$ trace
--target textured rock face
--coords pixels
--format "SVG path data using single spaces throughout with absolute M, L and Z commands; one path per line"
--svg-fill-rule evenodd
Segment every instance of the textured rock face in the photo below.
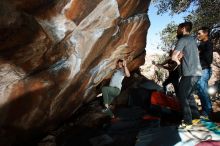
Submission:
M 104 79 L 109 77 L 117 59 L 123 58 L 128 60 L 128 66 L 130 70 L 136 69 L 144 63 L 146 39 L 149 22 L 147 12 L 150 0 L 93 0 L 92 2 L 89 0 L 21 0 L 17 1 L 7 0 L 0 1 L 0 33 L 1 31 L 0 41 L 0 127 L 7 129 L 11 129 L 30 130 L 43 128 L 43 131 L 50 129 L 69 116 L 83 104 L 89 101 L 95 97 L 95 87 Z
M 162 85 L 162 84 L 167 77 L 169 73 L 168 72 L 167 70 L 162 68 L 155 65 L 154 64 L 154 63 L 158 64 L 157 63 L 163 62 L 163 60 L 167 58 L 168 55 L 164 53 L 146 53 L 145 62 L 145 64 L 139 68 L 141 68 L 141 73 L 147 78 L 154 81 L 156 83 L 160 85 L 161 87 Z
M 211 85 L 215 83 L 215 81 L 219 81 L 220 77 L 220 57 L 219 53 L 215 52 L 213 54 L 212 72 L 212 75 L 209 81 L 209 85 L 210 83 Z
M 165 56 L 164 55 L 166 54 L 160 54 L 154 53 L 156 54 L 146 54 L 145 63 L 144 65 L 140 67 L 141 69 L 142 74 L 149 79 L 153 80 L 158 84 L 162 86 L 162 82 L 166 79 L 168 75 L 168 71 L 165 69 L 159 67 L 159 68 L 152 64 L 152 61 L 157 62 L 155 63 L 161 62 L 162 58 L 163 60 Z M 211 85 L 215 84 L 215 82 L 220 80 L 220 57 L 219 52 L 213 52 L 213 62 L 211 66 L 212 68 L 212 75 L 209 81 L 209 85 Z M 162 74 L 156 74 L 157 71 L 161 73 Z

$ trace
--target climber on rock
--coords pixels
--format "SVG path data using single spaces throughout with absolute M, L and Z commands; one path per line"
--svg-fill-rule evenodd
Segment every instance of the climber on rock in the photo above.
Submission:
M 122 85 L 122 82 L 125 76 L 128 77 L 130 77 L 130 73 L 127 67 L 127 64 L 125 60 L 123 60 L 119 59 L 116 64 L 116 68 L 110 81 L 110 82 L 109 86 L 106 86 L 102 87 L 102 92 L 104 103 L 105 109 L 104 109 L 101 111 L 108 114 L 112 117 L 114 117 L 114 116 L 110 109 L 109 110 L 109 106 L 112 102 L 114 98 L 120 94 Z

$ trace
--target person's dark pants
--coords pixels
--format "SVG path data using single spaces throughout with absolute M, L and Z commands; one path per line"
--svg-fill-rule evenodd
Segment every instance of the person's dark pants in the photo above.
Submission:
M 191 108 L 193 103 L 194 108 L 198 108 L 197 107 L 195 103 L 195 99 L 191 96 L 195 86 L 200 77 L 198 76 L 182 76 L 182 77 L 179 84 L 178 89 L 177 96 L 179 99 L 182 111 L 183 117 L 183 119 L 184 123 L 189 124 L 193 123 L 192 122 L 192 113 Z
M 189 105 L 191 110 L 192 118 L 193 119 L 199 119 L 200 118 L 200 114 L 196 103 L 195 100 L 195 99 L 192 93 L 191 93 L 190 97 L 191 96 L 189 99 Z
M 115 87 L 108 86 L 104 86 L 102 89 L 103 98 L 104 102 L 104 104 L 106 104 L 110 105 L 115 97 L 119 95 L 120 93 L 120 89 L 119 89 Z
M 178 91 L 179 76 L 178 70 L 177 70 L 170 72 L 168 77 L 163 83 L 163 87 L 165 94 L 167 91 L 166 86 L 171 83 L 172 83 L 173 86 L 176 94 L 177 90 Z
M 107 105 L 109 106 L 112 102 L 114 98 L 120 94 L 120 89 L 116 87 L 106 86 L 105 85 L 102 89 L 102 91 L 104 103 L 105 107 Z M 114 115 L 112 111 L 108 108 L 107 108 L 105 112 L 105 113 L 111 117 L 115 116 Z
M 208 92 L 208 81 L 210 78 L 212 74 L 212 72 L 211 68 L 206 68 L 208 69 L 203 69 L 202 75 L 197 84 L 198 95 L 200 99 L 202 107 L 202 111 L 203 115 L 208 116 L 212 111 L 212 105 Z

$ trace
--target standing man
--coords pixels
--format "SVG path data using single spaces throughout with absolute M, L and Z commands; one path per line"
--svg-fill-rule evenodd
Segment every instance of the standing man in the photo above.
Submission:
M 111 116 L 111 117 L 115 117 L 114 116 L 110 109 L 109 110 L 109 106 L 112 102 L 115 97 L 119 95 L 121 90 L 122 84 L 122 82 L 124 78 L 124 76 L 129 77 L 130 77 L 130 73 L 127 67 L 126 61 L 124 60 L 119 59 L 117 62 L 115 71 L 114 72 L 110 82 L 109 86 L 104 86 L 102 89 L 103 98 L 106 109 L 103 110 L 103 112 L 105 112 Z
M 193 91 L 193 89 L 200 77 L 202 73 L 202 69 L 200 64 L 199 55 L 199 54 L 196 41 L 190 34 L 190 33 L 192 29 L 192 23 L 190 22 L 185 22 L 180 24 L 179 25 L 177 31 L 177 36 L 182 36 L 177 42 L 175 49 L 172 55 L 172 60 L 176 61 L 179 66 L 180 64 L 180 75 L 181 77 L 178 88 L 177 96 L 179 99 L 182 111 L 183 116 L 183 120 L 181 126 L 180 124 L 180 128 L 186 128 L 191 126 L 192 124 L 192 116 L 191 109 L 189 104 L 190 100 L 194 100 L 195 101 L 191 95 Z M 178 59 L 178 57 L 181 52 L 184 54 L 181 60 Z
M 201 117 L 204 118 L 208 118 L 208 117 L 212 111 L 212 106 L 210 98 L 208 92 L 208 81 L 210 78 L 212 74 L 211 63 L 212 65 L 213 57 L 213 45 L 209 40 L 209 28 L 205 27 L 202 27 L 198 30 L 197 37 L 200 42 L 199 47 L 198 45 L 200 61 L 202 68 L 202 75 L 200 79 L 197 84 L 198 94 L 199 95 L 202 107 L 202 112 Z

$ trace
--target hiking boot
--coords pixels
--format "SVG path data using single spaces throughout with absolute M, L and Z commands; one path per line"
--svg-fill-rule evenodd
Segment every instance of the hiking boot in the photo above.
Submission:
M 183 122 L 183 123 L 179 125 L 178 129 L 183 129 L 188 130 L 192 128 L 192 124 L 188 124 Z
M 103 111 L 101 112 L 105 113 L 109 111 L 109 109 L 107 108 L 105 108 L 101 110 Z
M 114 118 L 114 114 L 113 113 L 109 108 L 104 108 L 106 109 L 102 109 L 102 113 L 104 113 L 108 115 L 112 118 Z
M 202 115 L 201 114 L 200 119 L 209 120 L 209 117 L 206 115 Z
M 192 125 L 197 125 L 201 123 L 200 119 L 196 119 L 192 120 Z
M 200 114 L 200 119 L 209 120 L 209 118 L 208 114 L 207 114 L 203 111 L 201 115 Z

